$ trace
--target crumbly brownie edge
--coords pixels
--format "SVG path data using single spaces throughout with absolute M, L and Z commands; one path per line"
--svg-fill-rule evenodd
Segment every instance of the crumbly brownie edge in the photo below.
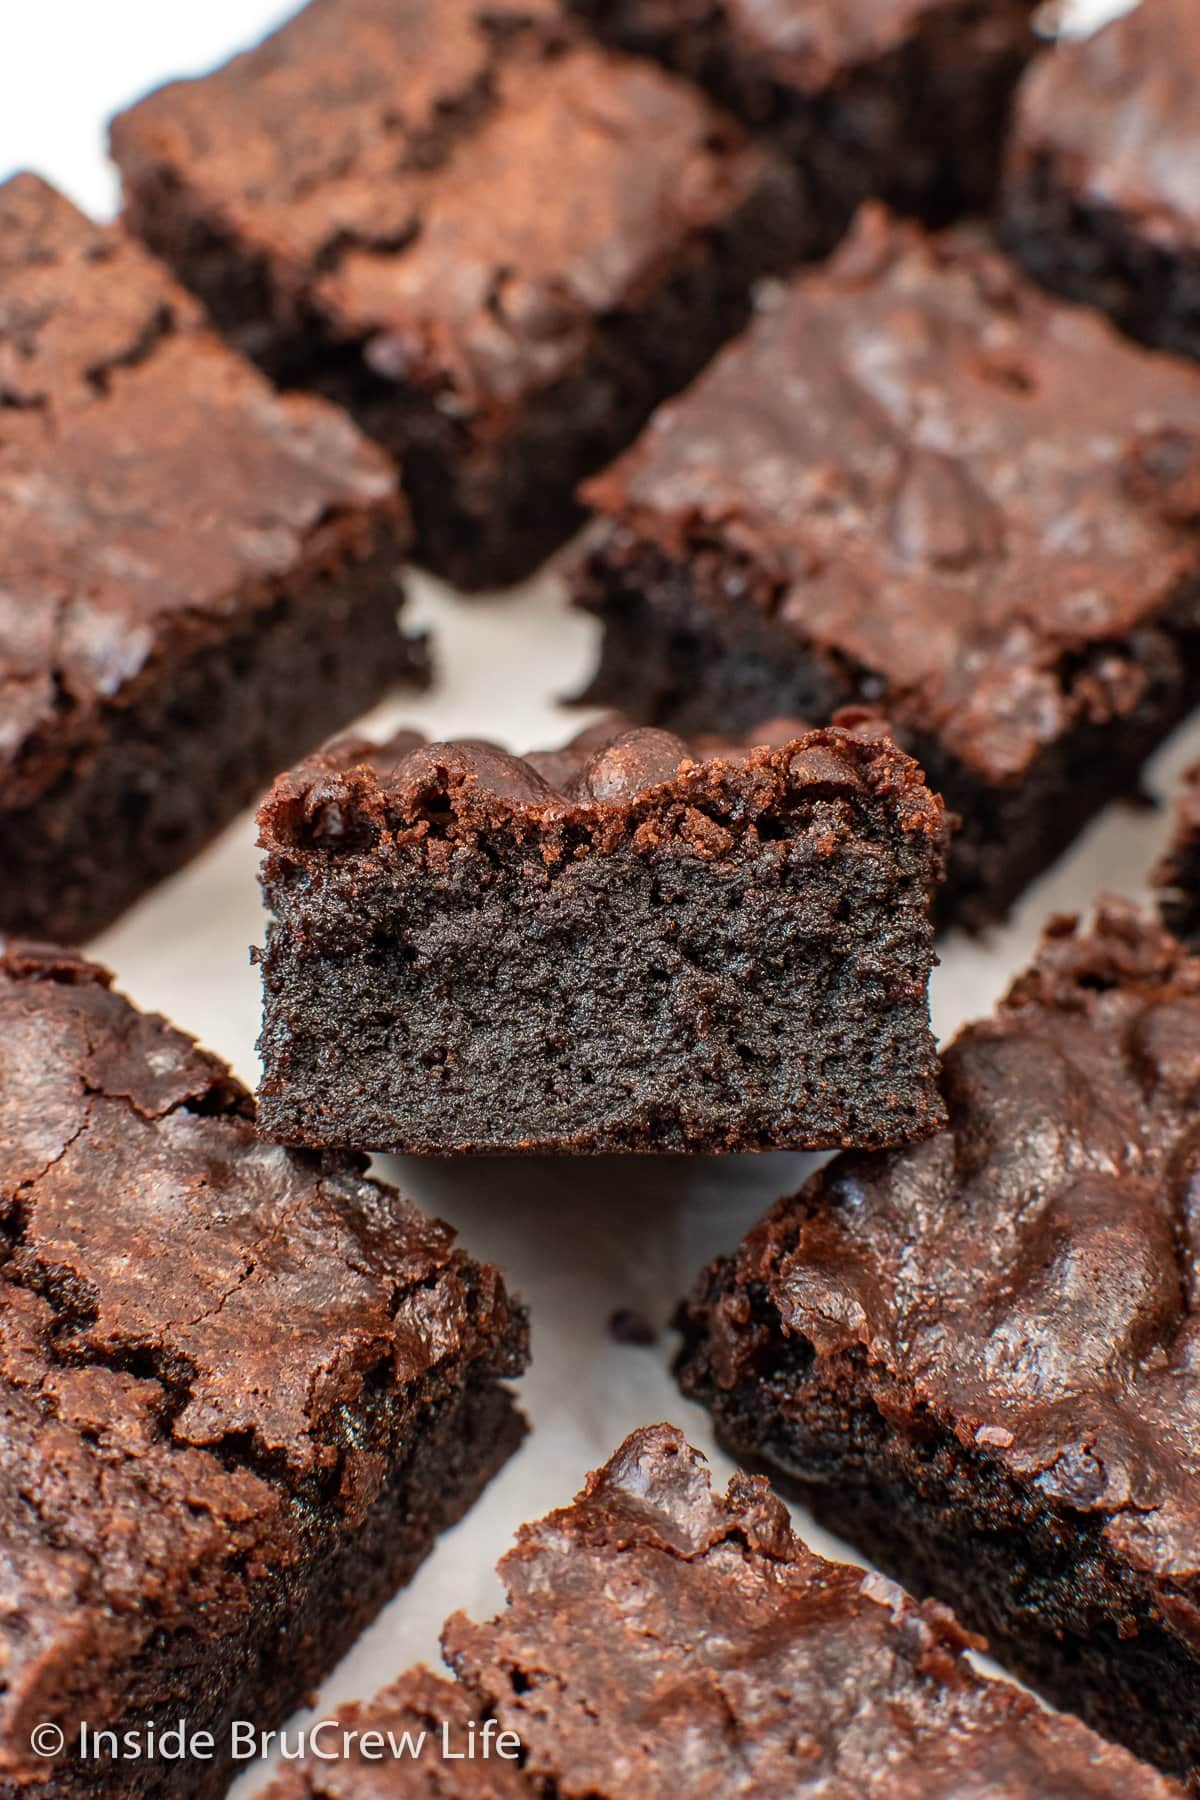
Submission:
M 1022 1678 L 1099 1731 L 1184 1781 L 1200 1768 L 1200 1659 L 1162 1620 L 1163 1587 L 1112 1558 L 1094 1518 L 1043 1502 L 979 1450 L 970 1450 L 905 1387 L 851 1351 L 821 1356 L 802 1334 L 785 1335 L 765 1297 L 738 1284 L 734 1263 L 716 1262 L 675 1320 L 684 1336 L 675 1367 L 682 1391 L 710 1411 L 728 1454 L 766 1474 L 813 1510 L 816 1517 L 917 1595 L 941 1598 Z M 731 1329 L 745 1359 L 732 1379 L 728 1368 Z M 1179 1730 L 1184 1720 L 1196 1722 L 1187 1742 Z
M 801 96 L 771 75 L 769 50 L 754 54 L 736 34 L 719 3 L 700 13 L 662 0 L 571 0 L 571 8 L 603 41 L 628 52 L 653 57 L 699 83 L 803 170 L 823 249 L 831 249 L 863 199 L 878 197 L 935 225 L 988 205 L 995 193 L 1015 86 L 1036 47 L 1032 0 L 1008 0 L 980 7 L 977 0 L 929 9 L 908 41 L 872 62 L 844 72 L 828 92 Z
M 603 628 L 599 663 L 581 701 L 618 707 L 628 715 L 678 732 L 737 731 L 767 717 L 792 715 L 821 720 L 845 705 L 887 706 L 879 677 L 774 627 L 769 617 L 772 582 L 768 574 L 725 546 L 695 543 L 690 564 L 681 563 L 617 524 L 604 524 L 571 574 L 575 603 L 600 617 Z M 893 720 L 899 740 L 927 772 L 930 785 L 962 821 L 951 845 L 948 876 L 934 910 L 938 921 L 978 929 L 1003 918 L 1022 891 L 1121 790 L 1137 793 L 1142 763 L 1191 709 L 1191 687 L 1200 664 L 1200 582 L 1187 582 L 1157 623 L 1120 648 L 1144 673 L 1146 689 L 1134 711 L 1108 723 L 1086 722 L 1047 747 L 1019 785 L 990 787 L 918 725 Z
M 220 331 L 278 382 L 312 389 L 346 409 L 367 434 L 399 458 L 416 534 L 415 557 L 449 581 L 468 592 L 511 583 L 531 573 L 578 525 L 585 515 L 574 490 L 634 438 L 658 403 L 683 387 L 749 318 L 754 283 L 821 248 L 801 181 L 782 163 L 768 159 L 749 199 L 721 226 L 697 233 L 668 276 L 641 306 L 599 316 L 582 366 L 533 397 L 517 426 L 494 445 L 475 443 L 467 421 L 451 416 L 432 393 L 375 375 L 364 361 L 362 341 L 335 341 L 316 314 L 301 301 L 286 305 L 276 293 L 262 258 L 247 253 L 233 232 L 208 216 L 202 201 L 175 170 L 139 161 L 132 152 L 125 158 L 126 222 L 208 306 Z
M 73 736 L 69 717 L 52 743 L 29 745 L 9 784 L 34 782 L 38 757 L 69 757 L 48 788 L 32 800 L 5 801 L 5 780 L 0 775 L 0 857 L 6 872 L 0 903 L 0 928 L 12 933 L 76 943 L 94 936 L 158 881 L 184 864 L 256 797 L 277 770 L 375 702 L 395 682 L 426 686 L 430 672 L 425 639 L 398 630 L 402 532 L 384 519 L 367 528 L 350 519 L 327 522 L 309 546 L 309 559 L 260 604 L 239 615 L 185 621 L 138 675 Z
M 251 1720 L 260 1732 L 281 1723 L 332 1668 L 385 1603 L 410 1580 L 440 1534 L 460 1519 L 521 1442 L 526 1426 L 508 1391 L 490 1375 L 473 1375 L 434 1404 L 415 1437 L 412 1453 L 395 1469 L 364 1522 L 350 1533 L 309 1523 L 306 1550 L 296 1567 L 268 1578 L 269 1591 L 255 1602 L 249 1633 L 235 1642 L 216 1640 L 199 1653 L 190 1634 L 151 1643 L 130 1677 L 147 1694 L 164 1695 L 117 1720 L 89 1721 L 113 1729 L 153 1726 L 160 1731 L 186 1717 L 192 1730 L 212 1730 L 218 1748 L 212 1761 L 122 1764 L 123 1800 L 218 1800 L 238 1770 L 230 1755 L 228 1721 Z M 67 1759 L 43 1780 L 0 1777 L 0 1800 L 97 1800 L 112 1793 L 111 1772 L 103 1763 Z

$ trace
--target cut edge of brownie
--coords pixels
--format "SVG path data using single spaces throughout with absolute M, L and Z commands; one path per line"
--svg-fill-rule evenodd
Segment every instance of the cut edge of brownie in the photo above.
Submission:
M 116 1102 L 143 1128 L 171 1130 L 174 1115 L 201 1133 L 207 1153 L 287 1156 L 325 1204 L 344 1199 L 363 1241 L 386 1226 L 389 1206 L 412 1232 L 410 1268 L 394 1268 L 393 1319 L 407 1313 L 413 1294 L 440 1289 L 461 1327 L 458 1344 L 423 1360 L 404 1344 L 408 1324 L 396 1323 L 394 1344 L 378 1343 L 379 1366 L 363 1366 L 358 1390 L 342 1371 L 341 1393 L 312 1398 L 312 1451 L 305 1461 L 247 1429 L 181 1428 L 184 1411 L 197 1409 L 196 1370 L 167 1344 L 143 1343 L 135 1325 L 117 1341 L 91 1343 L 105 1291 L 76 1270 L 87 1253 L 59 1238 L 50 1246 L 40 1236 L 28 1199 L 0 1219 L 7 1311 L 5 1348 L 27 1383 L 35 1354 L 58 1380 L 73 1382 L 73 1411 L 44 1382 L 46 1413 L 77 1434 L 103 1488 L 106 1463 L 123 1456 L 151 1511 L 159 1502 L 154 1471 L 141 1472 L 134 1418 L 157 1389 L 160 1418 L 152 1454 L 167 1467 L 175 1460 L 195 1508 L 217 1504 L 203 1476 L 237 1486 L 236 1532 L 221 1557 L 181 1564 L 178 1591 L 156 1597 L 154 1628 L 137 1633 L 80 1663 L 47 1662 L 17 1703 L 66 1730 L 65 1758 L 36 1764 L 19 1755 L 0 1771 L 3 1800 L 42 1794 L 72 1800 L 108 1791 L 106 1772 L 76 1754 L 80 1717 L 97 1729 L 164 1728 L 186 1715 L 190 1729 L 214 1731 L 216 1755 L 189 1763 L 186 1779 L 175 1764 L 150 1758 L 138 1766 L 131 1791 L 148 1800 L 216 1800 L 232 1776 L 228 1719 L 252 1717 L 261 1728 L 282 1721 L 431 1551 L 436 1535 L 459 1519 L 521 1441 L 526 1426 L 503 1379 L 520 1373 L 527 1357 L 528 1323 L 523 1307 L 508 1296 L 497 1273 L 456 1247 L 450 1230 L 406 1207 L 394 1192 L 364 1178 L 362 1157 L 311 1159 L 254 1142 L 252 1097 L 223 1064 L 156 1015 L 140 1014 L 113 992 L 107 970 L 52 946 L 8 940 L 0 953 L 0 974 L 35 995 L 40 983 L 82 989 L 90 1052 L 86 1106 Z M 89 1438 L 88 1381 L 127 1385 L 133 1412 L 125 1436 L 105 1425 L 99 1397 Z M 144 1075 L 108 1093 L 123 1057 L 144 1056 Z M 189 1583 L 212 1607 L 207 1638 L 187 1599 Z M 232 1607 L 222 1583 L 240 1565 L 247 1593 Z M 73 1155 L 91 1127 L 85 1125 L 67 1147 Z M 430 1279 L 421 1280 L 423 1245 Z M 185 1096 L 168 1105 L 164 1089 Z
M 836 727 L 728 756 L 609 720 L 563 750 L 520 760 L 486 745 L 345 744 L 280 778 L 260 813 L 268 923 L 264 978 L 262 1118 L 281 1140 L 316 1146 L 350 1140 L 404 1153 L 686 1151 L 894 1142 L 937 1129 L 942 1119 L 926 996 L 933 955 L 928 899 L 943 869 L 945 816 L 915 766 L 873 721 L 856 733 Z
M 1166 853 L 1155 869 L 1153 879 L 1160 911 L 1167 926 L 1178 939 L 1194 951 L 1200 949 L 1200 763 L 1184 771 L 1179 789 L 1175 797 L 1172 836 Z

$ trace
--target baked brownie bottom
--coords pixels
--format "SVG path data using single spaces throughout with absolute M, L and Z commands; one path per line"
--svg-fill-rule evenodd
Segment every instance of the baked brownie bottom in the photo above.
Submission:
M 1131 335 L 1161 348 L 1200 358 L 1200 212 L 1194 170 L 1200 147 L 1200 118 L 1194 101 L 1200 79 L 1200 33 L 1190 0 L 1144 0 L 1088 38 L 1064 40 L 1045 56 L 1021 86 L 1009 149 L 1001 212 L 1005 241 L 1029 272 L 1057 292 L 1107 312 Z
M 1090 938 L 1061 923 L 993 1021 L 969 1028 L 945 1056 L 943 1084 L 951 1127 L 924 1150 L 838 1159 L 797 1198 L 780 1204 L 732 1258 L 714 1265 L 683 1312 L 683 1388 L 710 1408 L 730 1449 L 783 1475 L 833 1528 L 916 1591 L 946 1598 L 1009 1666 L 1102 1731 L 1195 1786 L 1200 1778 L 1200 1661 L 1196 1417 L 1190 1203 L 1200 964 L 1156 926 L 1111 902 Z
M 669 1791 L 707 1800 L 752 1796 L 868 1797 L 872 1800 L 960 1800 L 967 1794 L 1026 1800 L 1108 1795 L 1113 1800 L 1165 1800 L 1180 1790 L 1073 1720 L 1046 1712 L 1007 1683 L 980 1680 L 962 1654 L 969 1641 L 944 1607 L 915 1605 L 892 1581 L 815 1556 L 793 1535 L 784 1506 L 763 1481 L 737 1474 L 722 1499 L 712 1492 L 703 1460 L 676 1429 L 663 1425 L 635 1432 L 571 1505 L 523 1528 L 498 1569 L 508 1593 L 507 1609 L 485 1624 L 454 1616 L 442 1641 L 458 1686 L 413 1670 L 368 1706 L 349 1709 L 338 1722 L 354 1730 L 426 1725 L 421 1758 L 369 1764 L 353 1754 L 327 1788 L 315 1758 L 268 1789 L 271 1800 L 364 1792 L 391 1797 L 423 1795 L 658 1800 Z M 460 1748 L 469 1727 L 520 1756 L 470 1768 L 439 1760 L 441 1719 Z
M 604 621 L 600 669 L 586 697 L 672 730 L 735 731 L 780 712 L 822 721 L 841 705 L 876 705 L 962 822 L 953 842 L 941 913 L 974 925 L 999 916 L 1105 801 L 1136 786 L 1143 759 L 1193 704 L 1200 661 L 1200 541 L 1194 479 L 1200 456 L 1200 377 L 1192 367 L 1125 344 L 1105 321 L 1049 299 L 974 232 L 930 236 L 872 206 L 833 260 L 770 296 L 749 329 L 678 399 L 662 407 L 632 449 L 583 490 L 599 515 L 575 578 L 576 598 Z
M 35 176 L 0 183 L 0 900 L 0 930 L 72 941 L 89 937 L 203 846 L 284 765 L 373 703 L 393 682 L 428 678 L 423 642 L 400 635 L 398 570 L 409 535 L 390 462 L 337 411 L 312 397 L 282 397 L 208 331 L 193 300 L 129 237 L 91 222 Z
M 827 249 L 842 234 L 860 203 L 874 197 L 939 225 L 987 206 L 995 193 L 1014 86 L 1035 49 L 1032 0 L 942 0 L 917 8 L 900 4 L 872 7 L 878 29 L 866 31 L 839 8 L 826 8 L 812 35 L 831 34 L 807 64 L 793 4 L 750 7 L 737 0 L 571 0 L 571 8 L 605 41 L 630 52 L 649 54 L 698 82 L 795 164 Z
M 401 461 L 421 560 L 464 589 L 486 587 L 526 576 L 581 520 L 575 487 L 632 437 L 659 398 L 681 386 L 746 319 L 755 278 L 792 262 L 810 244 L 810 225 L 789 170 L 753 148 L 701 95 L 649 65 L 564 40 L 561 24 L 535 3 L 491 10 L 474 0 L 422 0 L 384 10 L 373 0 L 315 0 L 263 46 L 198 82 L 171 84 L 115 120 L 111 142 L 123 174 L 128 222 L 206 302 L 221 328 L 278 380 L 312 388 L 336 400 Z
M 0 1573 L 0 1794 L 7 1800 L 64 1800 L 119 1793 L 126 1800 L 189 1800 L 221 1794 L 231 1774 L 230 1720 L 276 1726 L 330 1667 L 514 1448 L 523 1428 L 501 1379 L 523 1366 L 527 1325 L 493 1270 L 470 1262 L 445 1229 L 362 1175 L 361 1159 L 300 1157 L 256 1136 L 251 1099 L 224 1067 L 159 1018 L 138 1013 L 109 989 L 104 971 L 65 953 L 17 945 L 0 964 L 0 1509 L 6 1553 Z M 215 1736 L 214 1758 L 108 1760 L 79 1751 L 80 1730 L 142 1733 L 184 1721 Z M 67 1754 L 37 1761 L 30 1733 L 39 1721 L 64 1731 Z
M 485 744 L 422 745 L 411 734 L 378 746 L 350 740 L 315 756 L 278 781 L 260 812 L 269 925 L 264 954 L 262 1121 L 274 1137 L 314 1147 L 352 1143 L 401 1152 L 723 1151 L 899 1141 L 937 1129 L 936 1054 L 928 1023 L 929 898 L 943 867 L 943 813 L 914 766 L 884 736 L 826 729 L 770 747 L 690 750 L 679 738 L 608 721 L 563 750 L 518 759 Z

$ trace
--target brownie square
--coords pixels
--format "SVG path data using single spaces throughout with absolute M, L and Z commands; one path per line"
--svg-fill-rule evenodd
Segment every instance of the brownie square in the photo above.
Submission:
M 1104 320 L 1046 297 L 973 233 L 934 236 L 870 207 L 833 263 L 773 295 L 752 326 L 679 400 L 661 409 L 634 448 L 585 490 L 601 518 L 577 581 L 578 597 L 605 620 L 603 657 L 590 697 L 677 731 L 735 729 L 775 713 L 825 720 L 843 703 L 878 703 L 962 824 L 953 844 L 944 909 L 972 922 L 998 916 L 1100 806 L 1136 785 L 1144 757 L 1194 702 L 1200 613 L 1200 370 L 1124 343 Z
M 1089 934 L 1067 919 L 1054 922 L 1038 959 L 990 1020 L 967 1028 L 945 1055 L 942 1085 L 951 1121 L 945 1134 L 906 1152 L 839 1158 L 756 1228 L 733 1257 L 713 1265 L 684 1311 L 683 1387 L 710 1408 L 729 1445 L 797 1482 L 822 1518 L 910 1588 L 947 1599 L 1017 1672 L 1107 1734 L 1193 1784 L 1200 1767 L 1200 1393 L 1196 1348 L 1196 1098 L 1200 1077 L 1200 961 L 1128 904 L 1110 901 Z
M 988 204 L 994 195 L 1015 84 L 1036 48 L 1033 0 L 774 0 L 567 0 L 601 37 L 619 47 L 652 55 L 699 82 L 795 164 L 806 198 L 821 222 L 827 247 L 842 233 L 860 202 L 876 196 L 938 224 Z
M 791 1800 L 962 1800 L 971 1795 L 1037 1800 L 1108 1796 L 1112 1800 L 1166 1800 L 1182 1791 L 1075 1721 L 1043 1710 L 1009 1683 L 980 1679 L 962 1653 L 969 1641 L 943 1606 L 916 1604 L 884 1577 L 823 1559 L 794 1536 L 783 1504 L 760 1478 L 736 1474 L 723 1498 L 713 1493 L 703 1458 L 669 1425 L 635 1431 L 572 1504 L 525 1528 L 499 1566 L 509 1602 L 498 1618 L 475 1624 L 460 1613 L 449 1621 L 442 1639 L 457 1685 L 414 1669 L 367 1707 L 342 1715 L 349 1729 L 425 1729 L 421 1760 L 344 1761 L 331 1781 L 328 1764 L 290 1770 L 268 1791 L 268 1800 L 375 1795 L 381 1800 L 587 1796 L 589 1800 L 659 1800 L 670 1791 L 698 1800 Z M 438 1757 L 443 1722 L 460 1751 L 473 1721 L 477 1745 L 486 1725 L 517 1761 L 496 1754 L 472 1767 Z M 337 1744 L 336 1727 L 319 1741 Z
M 1032 274 L 1060 293 L 1106 310 L 1129 332 L 1149 343 L 1195 357 L 1200 356 L 1200 184 L 1195 176 L 1200 150 L 1200 24 L 1192 0 L 1145 0 L 1089 37 L 1062 41 L 1029 72 L 1019 90 L 1004 182 L 1003 227 L 1008 244 Z
M 1172 841 L 1155 874 L 1154 881 L 1163 918 L 1172 932 L 1193 949 L 1200 949 L 1200 765 L 1195 765 L 1184 774 L 1175 802 Z
M 128 237 L 90 222 L 38 178 L 24 174 L 0 185 L 0 867 L 0 929 L 77 940 L 89 937 L 203 846 L 287 763 L 365 709 L 399 678 L 426 679 L 424 645 L 397 632 L 398 565 L 407 540 L 406 519 L 387 460 L 337 411 L 315 398 L 276 397 L 262 377 L 207 332 L 195 303 Z
M 142 1014 L 111 990 L 106 971 L 62 951 L 11 944 L 0 964 L 0 1766 L 2 1800 L 64 1800 L 117 1793 L 142 1800 L 215 1800 L 231 1779 L 230 1721 L 278 1725 L 429 1551 L 436 1533 L 456 1520 L 520 1439 L 522 1423 L 501 1380 L 524 1366 L 527 1324 L 494 1269 L 469 1261 L 444 1226 L 419 1214 L 393 1190 L 364 1179 L 362 1158 L 310 1158 L 259 1140 L 250 1097 L 225 1067 L 158 1016 Z M 94 1731 L 159 1731 L 182 1720 L 215 1738 L 211 1759 L 76 1754 L 82 1720 Z M 66 1754 L 40 1760 L 30 1747 L 36 1722 L 65 1732 Z
M 265 1129 L 285 1142 L 436 1154 L 471 1152 L 723 1151 L 898 1142 L 942 1123 L 926 991 L 933 955 L 928 900 L 943 868 L 943 807 L 885 735 L 831 729 L 756 749 L 695 750 L 669 734 L 608 721 L 561 750 L 518 758 L 484 743 L 423 744 L 409 733 L 378 746 L 348 739 L 277 780 L 260 813 L 264 896 L 271 915 L 263 963 L 262 1106 Z
M 207 301 L 221 325 L 278 376 L 331 393 L 402 460 L 422 561 L 464 587 L 486 586 L 527 575 L 578 523 L 575 484 L 629 441 L 658 399 L 683 384 L 745 319 L 753 280 L 804 243 L 806 223 L 790 180 L 700 95 L 652 66 L 568 42 L 549 7 L 442 0 L 316 0 L 264 44 L 203 79 L 166 86 L 114 121 L 111 146 L 123 173 L 129 221 Z

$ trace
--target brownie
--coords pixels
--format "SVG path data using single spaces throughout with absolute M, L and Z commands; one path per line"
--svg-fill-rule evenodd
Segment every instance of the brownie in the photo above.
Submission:
M 268 1792 L 269 1800 L 403 1800 L 424 1795 L 655 1800 L 670 1791 L 698 1800 L 804 1795 L 823 1800 L 957 1800 L 985 1794 L 1017 1800 L 1111 1796 L 1115 1800 L 1165 1800 L 1181 1790 L 1074 1721 L 1045 1711 L 1009 1683 L 980 1679 L 962 1653 L 969 1641 L 944 1606 L 915 1603 L 885 1577 L 820 1558 L 793 1535 L 785 1508 L 760 1478 L 737 1474 L 723 1499 L 712 1491 L 703 1458 L 669 1425 L 636 1431 L 571 1505 L 523 1529 L 499 1569 L 508 1594 L 507 1610 L 483 1625 L 456 1614 L 442 1640 L 459 1685 L 413 1670 L 371 1705 L 345 1715 L 351 1729 L 425 1729 L 424 1766 L 411 1755 L 380 1763 L 343 1762 L 290 1771 Z M 460 1750 L 468 1740 L 467 1698 L 474 1698 L 476 1744 L 490 1725 L 489 1744 L 522 1754 L 440 1766 L 445 1786 L 435 1784 L 441 1736 Z M 318 1742 L 338 1746 L 336 1726 Z
M 659 726 L 732 730 L 776 712 L 824 720 L 842 703 L 878 702 L 962 825 L 952 852 L 944 909 L 972 922 L 998 916 L 1100 806 L 1136 784 L 1144 757 L 1194 701 L 1200 622 L 1200 370 L 1124 343 L 1105 321 L 1045 296 L 972 232 L 933 236 L 869 207 L 834 262 L 775 294 L 751 327 L 680 400 L 661 409 L 634 448 L 585 490 L 601 517 L 576 579 L 578 596 L 605 620 L 603 658 L 590 696 Z
M 843 232 L 860 202 L 876 196 L 939 225 L 990 202 L 995 192 L 1015 84 L 1037 46 L 1033 23 L 1037 0 L 689 0 L 567 0 L 603 39 L 627 50 L 651 54 L 700 83 L 795 164 L 806 199 L 821 223 L 827 247 Z
M 1163 917 L 1174 934 L 1194 950 L 1200 950 L 1200 764 L 1185 772 L 1176 801 L 1172 841 L 1155 874 L 1155 884 Z
M 1192 0 L 1145 0 L 1089 37 L 1062 41 L 1030 71 L 1020 89 L 1005 175 L 1002 211 L 1006 240 L 1032 273 L 1057 291 L 1105 310 L 1136 337 L 1173 351 L 1200 358 L 1200 186 L 1195 173 L 1200 153 L 1200 27 Z
M 112 991 L 106 971 L 67 952 L 11 943 L 0 962 L 0 1665 L 0 1797 L 9 1800 L 63 1800 L 118 1793 L 122 1800 L 189 1800 L 223 1794 L 230 1777 L 230 1721 L 279 1724 L 429 1551 L 436 1533 L 457 1519 L 519 1439 L 522 1423 L 501 1380 L 524 1365 L 527 1324 L 493 1269 L 469 1261 L 446 1228 L 363 1175 L 364 1160 L 291 1153 L 256 1136 L 252 1099 L 224 1066 L 159 1017 L 141 1013 Z M 215 1737 L 211 1760 L 73 1755 L 82 1720 L 94 1731 L 158 1731 L 181 1720 Z M 62 1728 L 69 1748 L 59 1759 L 30 1754 L 35 1723 Z
M 1011 1667 L 1101 1730 L 1194 1784 L 1200 1769 L 1200 1382 L 1196 1370 L 1196 1097 L 1200 1084 L 1200 961 L 1128 904 L 1110 901 L 1089 933 L 1062 919 L 991 1020 L 968 1027 L 944 1056 L 948 1131 L 911 1151 L 839 1158 L 755 1229 L 734 1256 L 713 1266 L 684 1310 L 684 1390 L 709 1406 L 730 1446 L 798 1483 L 819 1514 L 891 1575 L 949 1601 Z
M 683 384 L 745 319 L 753 279 L 803 248 L 807 223 L 790 177 L 698 93 L 650 65 L 570 42 L 550 8 L 532 0 L 316 0 L 261 46 L 201 80 L 170 84 L 117 119 L 111 131 L 131 224 L 209 304 L 221 325 L 276 375 L 333 395 L 402 460 L 423 561 L 464 588 L 487 586 L 526 575 L 579 521 L 575 484 L 631 439 L 658 399 Z
M 771 746 L 695 752 L 671 734 L 608 720 L 560 750 L 518 758 L 480 741 L 426 745 L 409 733 L 377 746 L 352 738 L 316 755 L 277 781 L 259 813 L 267 910 L 260 1102 L 265 1129 L 284 1142 L 422 1153 L 722 1151 L 899 1142 L 942 1123 L 926 991 L 933 954 L 928 901 L 943 868 L 944 812 L 915 767 L 877 727 L 823 730 Z
M 78 941 L 91 936 L 192 855 L 256 796 L 274 773 L 372 704 L 398 678 L 426 679 L 424 645 L 399 633 L 397 565 L 407 538 L 406 520 L 389 463 L 337 410 L 311 397 L 276 397 L 261 375 L 207 331 L 194 301 L 129 237 L 92 223 L 37 177 L 22 174 L 0 185 L 0 867 L 0 930 Z

